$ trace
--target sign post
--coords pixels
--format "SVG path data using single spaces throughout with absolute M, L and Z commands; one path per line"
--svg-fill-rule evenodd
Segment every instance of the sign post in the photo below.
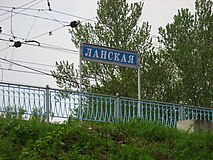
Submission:
M 80 90 L 79 95 L 79 105 L 80 115 L 80 119 L 82 119 L 82 103 L 81 105 L 82 101 L 82 65 L 81 54 L 79 56 L 79 92 Z M 81 48 L 80 47 L 80 51 L 81 53 Z
M 140 106 L 141 92 L 141 82 L 140 69 L 140 65 L 138 67 L 138 117 L 142 116 L 139 114 L 141 113 L 140 110 Z M 138 59 L 139 63 L 140 64 L 140 55 Z
M 140 104 L 139 100 L 141 99 L 141 94 L 140 75 L 140 56 L 137 52 L 124 50 L 102 46 L 95 45 L 83 43 L 81 43 L 80 46 L 80 55 L 79 62 L 80 78 L 79 89 L 80 87 L 80 92 L 82 92 L 82 77 L 81 73 L 82 65 L 81 61 L 84 60 L 96 62 L 101 63 L 114 65 L 132 68 L 138 69 L 138 116 L 140 116 Z M 80 115 L 82 111 L 81 104 L 81 95 L 80 97 Z

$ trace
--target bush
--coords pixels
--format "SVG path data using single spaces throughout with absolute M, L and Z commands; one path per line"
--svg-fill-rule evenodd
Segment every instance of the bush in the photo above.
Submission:
M 0 159 L 59 159 L 64 160 L 77 159 L 81 160 L 96 159 L 146 159 L 150 160 L 155 159 L 159 160 L 168 159 L 204 159 L 208 160 L 213 159 L 213 133 L 190 133 L 180 132 L 175 129 L 163 126 L 157 123 L 151 123 L 138 121 L 138 120 L 127 123 L 103 123 L 80 121 L 70 121 L 66 124 L 48 124 L 35 119 L 28 121 L 24 121 L 19 119 L 9 118 L 0 118 Z

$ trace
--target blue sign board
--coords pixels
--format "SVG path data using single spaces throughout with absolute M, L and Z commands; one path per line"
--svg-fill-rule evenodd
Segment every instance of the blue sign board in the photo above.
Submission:
M 111 48 L 100 46 L 82 43 L 80 46 L 80 50 L 81 58 L 82 60 L 86 60 L 96 62 L 108 64 L 111 64 L 121 66 L 134 68 L 138 68 L 139 64 L 139 54 L 138 54 L 135 52 Z

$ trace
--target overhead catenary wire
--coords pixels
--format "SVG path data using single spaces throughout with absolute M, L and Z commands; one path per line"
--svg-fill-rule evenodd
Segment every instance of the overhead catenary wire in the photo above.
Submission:
M 45 71 L 49 72 L 52 71 L 47 69 L 35 67 L 31 67 L 31 68 L 36 69 L 41 71 Z M 4 64 L 2 63 L 7 64 L 12 64 L 10 63 L 15 61 L 14 60 L 8 59 L 6 59 L 12 62 L 7 62 L 5 61 L 0 63 Z M 12 67 L 9 67 L 9 69 L 12 69 Z M 22 61 L 22 63 L 23 63 L 23 62 Z M 29 65 L 28 66 L 29 68 Z
M 8 49 L 9 48 L 11 47 L 9 46 L 7 47 L 6 47 L 0 50 L 0 52 L 1 52 Z M 0 40 L 1 40 L 1 39 L 0 38 Z
M 46 35 L 51 32 L 54 32 L 61 29 L 65 27 L 66 26 L 61 26 L 59 27 L 58 27 L 54 29 L 47 32 L 45 32 L 34 37 L 32 39 L 38 38 L 42 36 Z
M 35 17 L 33 22 L 27 35 L 25 39 L 26 41 L 30 33 L 31 32 L 36 20 L 36 17 Z M 40 11 L 38 11 L 37 14 L 38 15 Z
M 33 62 L 21 60 L 13 60 L 9 59 L 7 60 L 18 62 L 29 64 L 31 64 L 41 66 L 49 67 L 56 68 L 56 66 L 54 65 L 46 64 Z
M 22 44 L 28 45 L 31 46 L 38 47 L 46 49 L 48 49 L 60 52 L 72 54 L 78 54 L 78 51 L 70 49 L 65 48 L 57 47 L 46 45 L 41 45 L 43 44 L 39 45 L 31 44 L 23 42 Z
M 45 75 L 53 77 L 53 75 L 39 70 L 37 69 L 32 68 L 28 66 L 27 66 L 17 63 L 11 61 L 6 59 L 0 58 L 0 60 L 1 60 L 15 64 L 15 65 L 23 67 L 30 70 L 34 71 L 36 71 L 32 73 L 34 73 L 37 72 L 38 74 Z M 86 77 L 85 80 L 88 80 L 88 78 L 91 78 L 90 81 L 93 79 L 95 79 L 92 81 L 98 81 L 96 80 L 104 81 L 100 78 L 94 77 Z M 18 72 L 29 73 L 31 72 L 26 71 L 18 70 L 20 71 L 16 70 Z M 12 70 L 15 71 L 14 69 L 4 69 L 10 71 Z M 74 83 L 78 83 L 77 84 L 79 83 L 71 80 L 69 81 Z M 116 84 L 120 84 L 119 82 L 115 82 Z M 78 78 L 77 78 L 78 80 L 80 79 Z M 134 86 L 136 85 L 131 85 Z M 75 76 L 74 78 L 76 78 Z M 65 78 L 64 80 L 66 80 Z
M 76 16 L 78 15 L 71 14 L 56 10 L 50 10 L 53 12 L 64 15 L 71 17 L 78 18 L 78 19 L 82 19 L 83 20 L 79 22 L 83 22 L 88 21 L 94 22 L 98 22 L 96 20 L 92 20 L 96 18 L 96 16 L 91 18 L 87 18 L 80 16 Z M 38 8 L 16 8 L 16 10 L 21 9 L 36 11 L 49 11 L 48 9 Z M 29 14 L 24 13 L 20 13 L 21 15 L 32 16 L 34 16 Z M 11 8 L 13 7 L 5 6 L 0 6 L 0 8 Z M 10 12 L 10 10 L 0 9 L 1 10 L 5 11 Z M 37 18 L 41 18 L 43 17 L 39 17 Z
M 32 68 L 28 66 L 20 64 L 21 63 L 16 63 L 12 61 L 2 58 L 0 58 L 0 60 L 6 61 L 7 62 L 12 63 L 18 66 L 31 70 L 41 74 L 53 77 L 52 74 L 47 73 L 37 69 Z M 70 80 L 70 82 L 77 83 L 79 83 L 71 80 Z M 7 69 L 10 70 L 12 69 Z
M 17 9 L 22 8 L 23 7 L 35 1 L 36 0 L 31 0 L 33 1 L 27 2 L 27 3 L 22 5 L 18 7 L 15 8 Z M 0 15 L 1 16 L 2 16 L 10 12 L 11 11 L 6 11 L 6 12 Z M 24 10 L 26 10 L 25 8 Z M 2 7 L 2 6 L 1 5 L 1 7 Z M 11 7 L 10 6 L 10 8 L 11 8 Z
M 61 24 L 63 27 L 64 25 L 64 23 L 59 20 L 58 20 L 45 11 L 43 10 L 42 10 L 45 14 L 52 18 L 57 22 Z
M 16 14 L 13 15 L 17 15 L 17 14 L 26 16 L 33 17 L 45 20 L 53 21 L 57 22 L 59 21 L 51 18 L 44 17 L 38 16 L 37 16 L 30 14 L 26 13 L 22 13 L 14 11 L 12 12 Z M 70 23 L 65 21 L 60 21 L 63 23 L 68 23 L 66 24 Z M 0 10 L 4 11 L 8 11 L 9 10 L 1 9 Z M 0 21 L 1 22 L 5 20 L 5 19 L 1 20 Z
M 0 69 L 7 71 L 20 72 L 24 73 L 33 74 L 45 76 L 50 76 L 53 77 L 50 75 L 42 74 L 40 73 L 27 71 L 14 69 L 2 68 Z
M 28 7 L 29 8 L 30 8 L 42 2 L 44 0 L 41 0 L 36 3 Z M 14 16 L 21 13 L 22 12 L 26 10 L 24 9 L 16 13 L 14 11 L 15 14 L 12 15 Z M 1 22 L 2 22 L 12 17 L 10 16 L 5 18 L 1 20 L 0 21 Z M 35 2 L 36 0 L 33 1 Z M 15 7 L 14 6 L 14 8 L 15 8 Z
M 77 18 L 82 19 L 86 21 L 89 21 L 96 22 L 95 20 L 91 20 L 97 17 L 87 18 L 86 18 L 79 16 L 78 16 L 71 14 L 60 11 L 54 10 L 52 10 L 52 12 L 59 13 L 65 15 L 66 15 Z M 82 20 L 81 22 L 83 22 Z
M 14 62 L 3 58 L 0 58 L 0 60 L 2 60 L 8 62 L 12 64 L 14 64 L 21 67 L 31 70 L 32 70 L 39 73 L 46 75 L 48 75 L 53 76 L 51 74 L 41 71 L 37 69 L 32 68 L 28 66 L 23 65 L 19 63 Z
M 23 43 L 22 41 L 22 44 L 31 46 L 38 47 L 42 48 L 56 51 L 65 53 L 74 54 L 78 54 L 79 51 L 71 49 L 61 47 L 45 43 L 39 42 L 40 45 L 31 44 L 27 42 L 24 41 Z M 1 41 L 11 42 L 11 40 L 4 39 L 0 38 Z M 17 37 L 15 38 L 19 38 L 21 37 Z M 6 33 L 5 35 L 7 35 Z M 23 40 L 23 38 L 21 39 Z

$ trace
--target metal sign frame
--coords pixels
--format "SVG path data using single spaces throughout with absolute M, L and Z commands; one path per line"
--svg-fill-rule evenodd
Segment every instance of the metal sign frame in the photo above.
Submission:
M 139 54 L 136 52 L 132 51 L 124 50 L 102 46 L 94 45 L 83 43 L 81 43 L 80 46 L 80 51 L 81 59 L 83 60 L 92 61 L 94 62 L 108 64 L 120 66 L 132 68 L 138 68 L 138 67 L 140 63 L 139 58 Z
M 102 46 L 94 45 L 85 43 L 81 43 L 80 46 L 79 65 L 80 80 L 79 87 L 81 93 L 82 91 L 82 73 L 81 75 L 82 67 L 82 60 L 85 60 L 100 63 L 108 64 L 126 67 L 132 68 L 136 68 L 138 71 L 138 115 L 140 118 L 140 108 L 141 90 L 141 86 L 140 81 L 141 83 L 140 74 L 140 54 L 136 52 L 132 51 L 124 50 Z M 131 59 L 133 63 L 128 64 L 128 63 L 117 63 L 121 61 L 113 61 L 113 59 L 116 60 L 121 60 L 121 59 L 125 62 L 125 60 L 128 61 L 126 57 L 128 56 L 132 56 L 136 59 L 135 60 Z M 81 96 L 80 99 L 80 116 L 81 114 L 81 109 L 82 111 L 81 104 Z M 87 56 L 85 56 L 85 49 L 87 52 Z M 102 56 L 103 58 L 98 58 Z M 94 53 L 91 52 L 94 50 Z M 126 56 L 125 57 L 125 58 L 122 57 Z M 106 56 L 106 60 L 105 58 Z

